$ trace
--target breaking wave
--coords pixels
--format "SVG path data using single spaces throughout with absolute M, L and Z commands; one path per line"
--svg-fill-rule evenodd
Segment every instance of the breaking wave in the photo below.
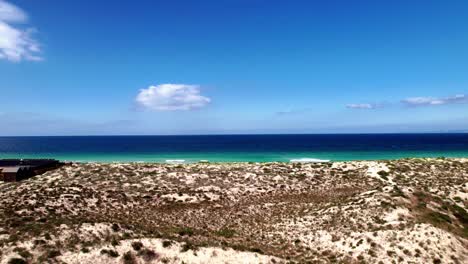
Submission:
M 172 160 L 165 160 L 166 163 L 175 164 L 181 164 L 185 162 L 185 160 L 179 159 L 176 159 Z
M 317 163 L 326 162 L 330 162 L 330 160 L 317 159 L 313 158 L 301 158 L 297 159 L 291 159 L 290 162 L 297 163 Z

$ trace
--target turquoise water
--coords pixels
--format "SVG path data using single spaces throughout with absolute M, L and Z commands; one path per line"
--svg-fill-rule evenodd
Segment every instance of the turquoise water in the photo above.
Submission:
M 211 162 L 288 162 L 295 159 L 315 159 L 337 161 L 391 159 L 418 157 L 468 157 L 468 134 L 349 134 L 329 135 L 236 135 L 190 136 L 107 136 L 53 137 L 0 137 L 0 158 L 52 158 L 69 161 L 100 162 L 164 162 L 170 160 L 182 160 L 186 162 L 197 162 L 201 160 L 207 160 Z
M 0 158 L 51 158 L 68 161 L 87 162 L 159 162 L 163 163 L 169 160 L 183 160 L 187 163 L 203 160 L 207 160 L 211 162 L 286 162 L 296 159 L 309 158 L 325 160 L 338 161 L 365 160 L 378 160 L 408 158 L 441 157 L 468 158 L 468 152 L 420 152 L 322 152 L 318 153 L 314 152 L 268 153 L 188 153 L 154 154 L 128 153 L 123 154 L 87 153 L 79 153 L 75 154 L 71 153 L 39 154 L 0 154 Z

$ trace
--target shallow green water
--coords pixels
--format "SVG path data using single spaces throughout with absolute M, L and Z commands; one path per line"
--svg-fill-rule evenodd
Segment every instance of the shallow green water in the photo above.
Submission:
M 166 162 L 169 160 L 182 160 L 187 163 L 190 162 L 197 162 L 201 160 L 207 160 L 211 162 L 287 162 L 297 159 L 315 159 L 335 161 L 368 160 L 379 160 L 388 159 L 411 158 L 438 157 L 452 157 L 457 158 L 468 157 L 468 152 L 442 152 L 438 151 L 430 152 L 415 151 L 393 152 L 351 152 L 309 152 L 259 153 L 240 152 L 232 153 L 221 152 L 215 153 L 183 153 L 185 152 L 166 154 L 154 154 L 130 153 L 118 154 L 112 153 L 108 154 L 104 153 L 79 153 L 75 154 L 67 153 L 42 153 L 37 155 L 31 154 L 0 154 L 0 158 L 51 158 L 69 161 L 94 162 Z

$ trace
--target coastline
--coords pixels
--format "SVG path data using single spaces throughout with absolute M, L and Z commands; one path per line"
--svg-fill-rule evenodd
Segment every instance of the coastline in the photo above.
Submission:
M 0 223 L 0 263 L 5 263 L 14 257 L 32 261 L 62 261 L 68 263 L 119 263 L 129 258 L 137 263 L 233 263 L 242 261 L 246 263 L 335 262 L 352 263 L 362 261 L 375 263 L 380 261 L 462 263 L 468 259 L 468 227 L 466 210 L 468 202 L 468 159 L 416 159 L 315 163 L 204 163 L 178 164 L 142 163 L 75 163 L 17 183 L 0 183 L 0 211 L 5 217 Z
M 158 153 L 145 154 L 139 153 L 125 153 L 121 154 L 103 153 L 40 153 L 36 154 L 6 153 L 0 153 L 0 159 L 11 159 L 48 158 L 71 162 L 89 162 L 108 163 L 131 162 L 156 163 L 170 163 L 170 161 L 184 161 L 180 163 L 197 163 L 201 161 L 207 161 L 211 163 L 259 162 L 263 163 L 274 162 L 291 162 L 303 159 L 308 159 L 312 161 L 328 160 L 334 162 L 361 161 L 384 160 L 393 160 L 411 158 L 437 158 L 441 157 L 450 158 L 468 158 L 468 151 L 447 152 L 437 151 L 415 151 L 411 152 L 407 151 L 401 152 L 396 151 L 390 152 L 349 152 L 344 151 L 340 152 L 303 152 L 299 153 L 295 152 L 247 153 L 242 152 L 238 153 L 215 152 L 211 153 L 168 153 L 164 154 Z

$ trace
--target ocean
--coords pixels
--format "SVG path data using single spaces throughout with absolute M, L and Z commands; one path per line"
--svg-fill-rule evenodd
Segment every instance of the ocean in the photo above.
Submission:
M 183 136 L 70 136 L 48 137 L 0 137 L 0 158 L 52 158 L 69 161 L 96 162 L 165 162 L 186 163 L 204 160 L 212 162 L 267 162 L 278 161 L 282 162 L 316 160 L 344 161 L 359 160 L 394 159 L 416 157 L 468 157 L 468 134 L 307 134 L 299 135 L 205 135 Z

